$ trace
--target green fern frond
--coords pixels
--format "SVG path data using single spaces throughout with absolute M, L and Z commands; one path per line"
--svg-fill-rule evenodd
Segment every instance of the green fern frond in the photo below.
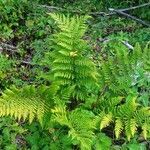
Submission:
M 114 129 L 116 138 L 118 139 L 121 132 L 125 130 L 125 135 L 126 135 L 128 140 L 134 136 L 137 131 L 137 127 L 139 127 L 143 129 L 142 134 L 143 134 L 145 138 L 147 134 L 148 128 L 145 129 L 143 126 L 150 125 L 150 118 L 149 120 L 150 114 L 150 108 L 148 107 L 144 107 L 136 102 L 138 98 L 131 94 L 132 95 L 127 95 L 129 96 L 125 98 L 123 97 L 112 97 L 111 100 L 105 98 L 100 100 L 100 110 L 101 112 L 99 116 L 100 125 L 100 129 L 102 129 L 110 125 L 110 122 L 115 123 L 115 127 Z
M 50 55 L 51 55 L 52 59 L 52 73 L 54 76 L 54 81 L 58 83 L 62 89 L 72 86 L 75 86 L 74 91 L 73 91 L 71 96 L 76 99 L 84 101 L 90 92 L 95 92 L 95 90 L 98 86 L 97 80 L 98 76 L 97 69 L 96 71 L 96 66 L 93 62 L 87 55 L 86 53 L 89 48 L 89 47 L 86 41 L 82 39 L 87 27 L 85 23 L 88 17 L 87 16 L 81 17 L 77 16 L 71 17 L 63 15 L 57 14 L 50 14 L 51 16 L 56 22 L 60 30 L 61 31 L 55 34 L 54 35 L 53 42 L 54 42 L 53 46 L 53 50 Z
M 70 115 L 69 116 L 69 120 L 71 123 L 72 127 L 69 133 L 70 133 L 69 135 L 74 139 L 78 140 L 80 142 L 80 146 L 82 150 L 91 150 L 91 148 L 93 141 L 94 137 L 94 133 L 93 131 L 95 128 L 95 115 L 90 112 L 86 110 L 83 110 L 77 109 L 73 111 L 72 111 Z M 85 123 L 83 123 L 83 121 L 84 119 Z
M 143 52 L 143 57 L 144 65 L 144 69 L 149 72 L 150 72 L 150 43 L 148 43 L 144 49 Z
M 14 87 L 12 89 L 8 89 L 3 93 L 1 98 L 0 99 L 0 116 L 6 116 L 11 115 L 9 116 L 14 117 L 19 120 L 21 119 L 25 120 L 28 119 L 30 123 L 36 118 L 37 118 L 40 123 L 43 124 L 45 116 L 50 114 L 50 110 L 52 106 L 53 108 L 54 103 L 52 98 L 53 94 L 51 92 L 49 88 L 45 87 L 36 88 L 33 86 L 25 86 L 24 88 L 18 89 Z
M 142 49 L 139 43 L 136 43 L 134 48 L 132 57 L 133 61 L 137 62 L 136 61 L 142 56 Z
M 68 127 L 69 128 L 69 132 L 68 133 L 72 140 L 73 140 L 77 141 L 80 146 L 81 149 L 86 150 L 91 150 L 92 145 L 94 137 L 95 137 L 93 130 L 96 128 L 96 122 L 94 118 L 95 118 L 94 114 L 86 110 L 77 109 L 72 111 L 73 112 L 68 112 L 65 108 L 61 108 L 57 106 L 56 108 L 51 111 L 54 113 L 54 117 L 55 121 L 56 121 L 60 124 Z M 86 122 L 84 123 L 83 124 L 83 119 Z
M 135 46 L 133 51 L 129 51 L 128 49 L 121 49 L 122 48 L 120 44 L 120 48 L 117 47 L 114 51 L 113 54 L 108 53 L 105 59 L 104 58 L 100 58 L 102 59 L 100 69 L 100 77 L 102 86 L 109 85 L 109 90 L 107 91 L 108 93 L 112 92 L 112 93 L 121 95 L 126 96 L 126 94 L 130 92 L 131 87 L 133 87 L 138 83 L 138 79 L 141 73 L 141 70 L 146 73 L 149 77 L 149 72 L 148 70 L 150 62 L 150 47 L 148 46 L 146 46 L 143 50 L 141 47 L 138 43 Z
M 63 106 L 57 106 L 55 107 L 51 110 L 54 115 L 54 120 L 60 124 L 63 125 L 67 125 L 65 126 L 71 127 L 70 123 L 69 122 L 67 112 L 65 107 Z

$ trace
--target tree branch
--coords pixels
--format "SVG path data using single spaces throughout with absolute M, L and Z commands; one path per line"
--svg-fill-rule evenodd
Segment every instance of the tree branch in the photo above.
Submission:
M 118 14 L 122 15 L 133 20 L 134 20 L 139 23 L 145 26 L 150 27 L 150 24 L 149 24 L 146 22 L 140 19 L 135 17 L 135 16 L 130 15 L 122 11 L 113 9 L 114 8 L 109 8 L 110 11 L 115 12 Z
M 56 11 L 73 12 L 72 13 L 84 14 L 95 15 L 102 15 L 107 16 L 116 14 L 116 12 L 106 13 L 108 12 L 98 12 L 100 11 L 94 12 L 89 12 L 91 13 L 86 12 L 82 12 L 78 10 L 68 10 L 64 8 L 52 6 L 44 5 L 38 5 L 39 7 L 44 8 L 52 12 L 53 11 L 55 10 Z M 122 12 L 132 10 L 143 7 L 148 6 L 150 5 L 150 1 L 149 3 L 142 4 L 140 5 L 127 8 L 121 9 L 116 9 L 117 11 L 121 11 Z
M 1 50 L 6 49 L 8 51 L 14 52 L 18 52 L 16 47 L 15 47 L 12 45 L 1 42 L 0 45 L 0 50 L 3 51 Z

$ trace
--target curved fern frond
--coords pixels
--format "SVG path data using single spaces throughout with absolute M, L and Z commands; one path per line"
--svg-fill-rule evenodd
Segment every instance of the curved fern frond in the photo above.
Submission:
M 55 110 L 51 111 L 54 113 L 54 118 L 59 124 L 67 126 L 69 129 L 68 133 L 72 140 L 73 140 L 77 141 L 80 146 L 81 149 L 84 150 L 91 150 L 92 145 L 94 137 L 95 137 L 93 130 L 95 129 L 96 123 L 95 119 L 94 118 L 95 116 L 88 111 L 86 110 L 82 110 L 78 109 L 71 111 L 73 112 L 68 112 L 65 108 L 61 109 L 63 108 L 60 109 L 60 107 L 56 106 Z M 85 123 L 83 123 L 83 121 L 84 119 Z
M 6 116 L 10 115 L 10 116 L 14 117 L 19 120 L 21 119 L 25 120 L 28 119 L 30 123 L 36 118 L 37 118 L 40 123 L 43 124 L 44 120 L 45 117 L 50 114 L 50 110 L 52 106 L 53 107 L 54 104 L 53 99 L 53 95 L 49 88 L 45 87 L 36 88 L 33 86 L 25 86 L 24 88 L 18 89 L 14 87 L 10 89 L 8 89 L 3 93 L 1 98 L 0 99 L 0 116 Z
M 130 123 L 130 120 L 126 120 L 125 123 L 125 133 L 127 137 L 127 140 L 130 141 L 131 137 Z

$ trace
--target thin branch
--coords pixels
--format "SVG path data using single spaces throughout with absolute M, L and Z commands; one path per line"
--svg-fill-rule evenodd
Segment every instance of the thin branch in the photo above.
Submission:
M 94 12 L 89 12 L 91 13 L 85 12 L 84 12 L 77 10 L 68 10 L 64 8 L 52 6 L 44 5 L 38 5 L 39 7 L 44 8 L 52 12 L 53 11 L 60 11 L 69 12 L 81 14 L 97 15 L 102 15 L 107 16 L 116 14 L 116 12 L 107 13 L 105 12 L 100 12 L 102 11 L 98 12 L 100 11 Z M 117 11 L 121 11 L 122 12 L 132 10 L 143 7 L 148 6 L 150 5 L 150 1 L 149 3 L 142 4 L 140 5 L 127 8 L 121 9 L 117 9 Z
M 146 7 L 144 6 L 149 6 L 150 4 L 150 3 L 147 3 L 143 4 L 136 6 L 131 7 L 122 9 L 115 9 L 122 12 L 132 10 L 139 8 Z M 104 12 L 92 12 L 88 14 L 91 15 L 103 15 L 107 16 L 114 15 L 117 13 L 115 12 L 108 13 Z
M 150 5 L 150 1 L 149 3 L 142 4 L 140 5 L 127 8 L 123 9 L 117 9 L 120 11 L 127 11 L 132 10 L 143 7 L 148 6 Z
M 38 64 L 34 64 L 30 62 L 26 61 L 20 61 L 21 64 L 24 64 L 32 66 L 33 66 Z
M 59 11 L 60 10 L 65 10 L 62 8 L 53 6 L 43 5 L 38 5 L 39 7 L 44 8 L 45 8 L 50 11 L 55 10 Z
M 109 8 L 110 11 L 115 12 L 118 14 L 122 15 L 133 20 L 134 20 L 139 23 L 144 25 L 145 26 L 150 27 L 150 24 L 146 23 L 146 22 L 134 16 L 128 14 L 122 11 L 116 10 L 112 8 Z
M 6 49 L 8 51 L 14 52 L 18 52 L 17 49 L 17 47 L 15 47 L 12 45 L 1 42 L 0 44 L 0 48 L 1 50 Z
M 127 42 L 129 41 L 122 41 L 123 44 L 129 49 L 133 50 L 135 48 L 130 44 Z
M 133 50 L 135 48 L 127 41 L 121 40 L 122 45 L 123 43 L 130 51 L 130 49 Z M 108 43 L 115 40 L 116 39 L 112 39 L 104 38 L 105 39 L 100 39 L 100 42 L 107 44 Z
M 51 12 L 54 11 L 67 12 L 69 12 L 81 14 L 86 14 L 78 10 L 69 10 L 64 8 L 52 6 L 44 5 L 38 5 L 39 7 L 44 8 Z
M 0 46 L 12 49 L 18 49 L 12 45 L 10 45 L 2 42 L 1 41 Z

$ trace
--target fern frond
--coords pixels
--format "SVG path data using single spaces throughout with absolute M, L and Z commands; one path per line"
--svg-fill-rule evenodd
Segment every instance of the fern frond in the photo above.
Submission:
M 149 72 L 150 72 L 150 43 L 148 43 L 144 49 L 143 52 L 143 57 L 144 65 L 144 69 Z
M 57 106 L 51 110 L 54 115 L 54 120 L 60 124 L 63 125 L 67 125 L 65 126 L 71 127 L 71 126 L 68 119 L 66 108 L 63 106 Z
M 95 116 L 88 111 L 86 110 L 82 110 L 78 109 L 71 111 L 73 112 L 68 112 L 65 108 L 61 108 L 57 106 L 56 108 L 51 111 L 54 113 L 54 117 L 55 121 L 56 121 L 60 124 L 68 127 L 69 128 L 69 132 L 68 133 L 72 140 L 74 140 L 78 141 L 81 149 L 85 150 L 91 150 L 91 148 L 93 141 L 95 135 L 94 134 L 93 130 L 95 129 L 96 123 L 95 119 L 94 118 Z M 84 123 L 83 124 L 83 119 L 86 122 Z
M 101 106 L 100 109 L 101 112 L 99 116 L 100 125 L 100 129 L 102 129 L 110 125 L 110 122 L 115 123 L 115 127 L 114 129 L 116 138 L 118 139 L 121 132 L 121 131 L 125 130 L 125 135 L 126 135 L 128 140 L 130 140 L 131 137 L 135 137 L 134 136 L 137 131 L 137 127 L 138 127 L 142 128 L 143 132 L 142 133 L 144 136 L 147 135 L 148 129 L 146 126 L 150 125 L 150 108 L 148 107 L 144 107 L 136 102 L 137 101 L 137 97 L 131 94 L 132 95 L 128 95 L 126 98 L 122 97 L 112 97 L 111 99 L 101 98 L 100 105 Z
M 25 86 L 24 88 L 18 89 L 14 87 L 12 89 L 8 89 L 3 93 L 1 98 L 0 99 L 0 116 L 6 116 L 10 115 L 10 116 L 14 117 L 19 120 L 21 119 L 25 120 L 28 119 L 30 123 L 34 120 L 33 119 L 37 118 L 40 123 L 43 124 L 45 116 L 50 114 L 50 110 L 52 106 L 53 108 L 54 103 L 52 97 L 53 96 L 49 89 L 46 87 L 35 88 L 34 86 Z
M 69 135 L 74 139 L 78 140 L 80 143 L 80 145 L 81 149 L 86 150 L 91 150 L 92 143 L 94 138 L 94 134 L 93 129 L 95 129 L 95 123 L 94 116 L 95 118 L 94 114 L 90 113 L 89 111 L 85 110 L 75 109 L 77 110 L 72 111 L 70 115 L 69 114 L 69 119 L 71 123 L 72 126 L 70 131 L 69 132 L 70 134 Z M 83 124 L 83 119 L 86 122 L 84 123 Z
M 101 83 L 103 86 L 108 85 L 109 85 L 109 90 L 107 91 L 108 93 L 112 92 L 112 93 L 121 95 L 126 96 L 126 94 L 130 92 L 131 87 L 134 87 L 138 82 L 139 77 L 141 76 L 141 72 L 143 71 L 144 72 L 149 76 L 148 67 L 149 69 L 150 59 L 150 50 L 149 46 L 147 46 L 143 49 L 142 50 L 141 46 L 137 43 L 134 48 L 134 50 L 129 52 L 129 50 L 127 49 L 121 49 L 122 47 L 118 48 L 118 46 L 114 49 L 113 54 L 108 53 L 106 58 L 105 59 L 101 58 L 102 59 L 100 69 L 100 73 Z
M 87 55 L 86 53 L 89 48 L 88 44 L 82 38 L 86 30 L 87 26 L 85 23 L 88 17 L 86 16 L 82 17 L 76 16 L 72 17 L 58 14 L 50 14 L 51 16 L 56 22 L 60 30 L 61 31 L 55 34 L 54 33 L 53 43 L 54 41 L 53 48 L 53 52 L 51 52 L 52 62 L 52 73 L 54 76 L 54 81 L 58 83 L 62 89 L 67 88 L 65 87 L 75 86 L 74 91 L 73 91 L 71 96 L 76 99 L 84 101 L 88 95 L 90 91 L 94 91 L 95 93 L 95 90 L 98 86 L 97 81 L 98 75 L 95 64 L 92 61 Z

